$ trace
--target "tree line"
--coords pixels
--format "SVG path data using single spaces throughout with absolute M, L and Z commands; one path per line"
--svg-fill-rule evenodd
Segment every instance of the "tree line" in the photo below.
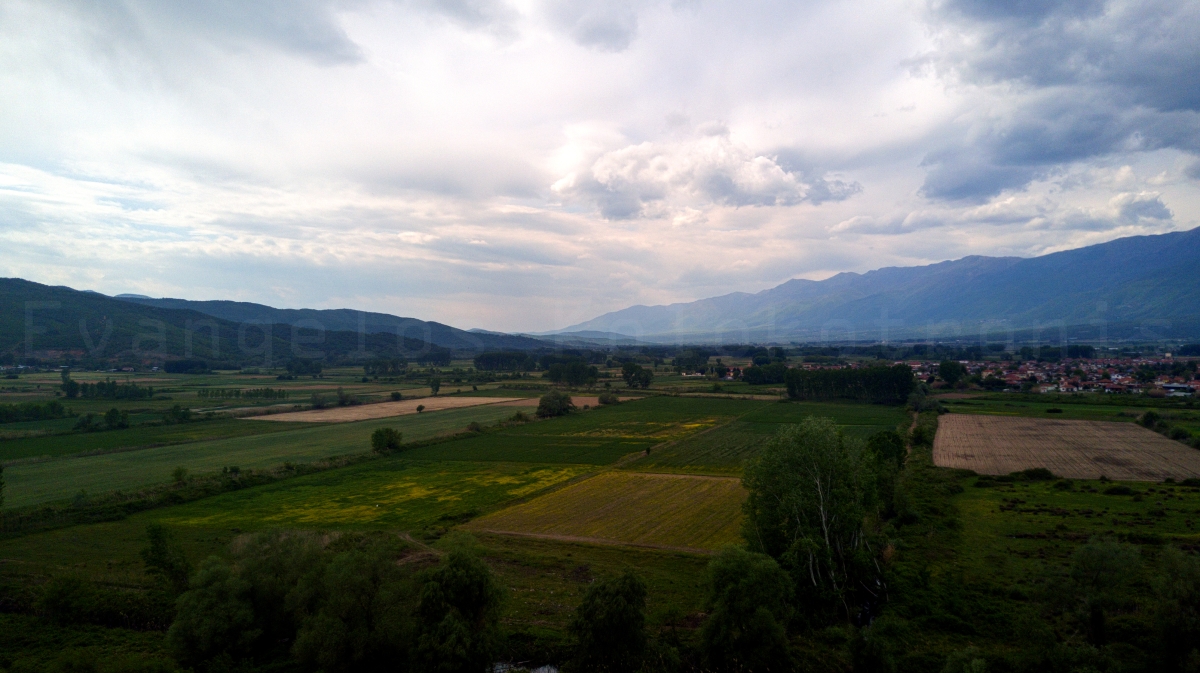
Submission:
M 904 403 L 915 388 L 916 381 L 911 369 L 906 365 L 901 364 L 888 367 L 878 367 L 806 370 L 799 368 L 788 369 L 785 379 L 788 396 L 793 399 L 808 400 L 850 399 L 885 404 Z

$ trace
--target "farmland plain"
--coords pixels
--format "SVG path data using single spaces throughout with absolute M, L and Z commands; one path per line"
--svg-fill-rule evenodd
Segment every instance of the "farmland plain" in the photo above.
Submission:
M 91 493 L 115 490 L 128 490 L 169 481 L 174 468 L 183 467 L 193 473 L 217 471 L 226 466 L 256 469 L 278 466 L 286 461 L 303 462 L 336 456 L 370 451 L 370 434 L 379 427 L 391 427 L 400 430 L 406 442 L 423 440 L 462 430 L 471 422 L 492 423 L 512 415 L 515 410 L 510 407 L 483 406 L 362 422 L 292 429 L 290 424 L 268 424 L 245 420 L 229 421 L 264 428 L 284 428 L 288 430 L 248 436 L 78 457 L 68 457 L 36 463 L 14 465 L 5 471 L 7 486 L 6 501 L 13 507 L 74 497 L 81 489 Z

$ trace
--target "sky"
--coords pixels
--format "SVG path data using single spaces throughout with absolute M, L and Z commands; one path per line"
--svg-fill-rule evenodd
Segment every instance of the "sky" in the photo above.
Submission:
M 559 328 L 634 304 L 659 304 L 769 288 L 792 278 L 822 279 L 840 272 L 925 264 L 972 255 L 1032 256 L 1132 236 L 1200 227 L 1200 2 L 990 0 L 785 2 L 505 0 L 5 0 L 0 13 L 0 275 L 115 294 L 254 301 L 280 307 L 357 308 L 445 322 L 459 327 L 534 332 Z

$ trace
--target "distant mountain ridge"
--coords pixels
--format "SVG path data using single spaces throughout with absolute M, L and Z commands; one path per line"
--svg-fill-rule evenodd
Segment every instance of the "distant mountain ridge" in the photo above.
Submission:
M 121 300 L 159 308 L 189 310 L 237 323 L 249 322 L 310 327 L 318 325 L 329 331 L 338 331 L 393 334 L 430 342 L 443 347 L 465 350 L 527 350 L 550 345 L 531 337 L 479 330 L 464 330 L 440 323 L 387 314 L 346 309 L 281 309 L 255 303 L 224 300 L 197 301 L 171 298 L 152 298 L 139 295 L 124 294 L 113 297 Z
M 0 358 L 47 358 L 53 360 L 63 357 L 152 361 L 183 357 L 235 363 L 278 362 L 294 358 L 336 357 L 357 360 L 373 357 L 446 360 L 452 351 L 523 350 L 551 347 L 552 343 L 520 335 L 472 333 L 438 323 L 345 309 L 332 311 L 280 309 L 242 302 L 199 302 L 126 296 L 118 298 L 60 286 L 51 286 L 15 278 L 0 278 Z
M 1123 238 L 1106 243 L 1031 258 L 974 256 L 920 267 L 889 267 L 863 273 L 842 273 L 821 281 L 794 279 L 760 293 L 736 293 L 668 306 L 634 306 L 553 332 L 559 335 L 604 332 L 658 342 L 728 342 L 809 340 L 838 341 L 914 338 L 946 339 L 983 337 L 1000 341 L 1013 334 L 1044 332 L 1056 338 L 1067 332 L 1079 338 L 1185 338 L 1200 335 L 1200 228 L 1184 232 Z

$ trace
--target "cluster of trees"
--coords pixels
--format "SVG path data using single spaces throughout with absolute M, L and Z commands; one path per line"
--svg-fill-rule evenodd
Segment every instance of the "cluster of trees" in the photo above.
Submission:
M 622 377 L 628 387 L 633 388 L 649 388 L 653 380 L 654 376 L 652 371 L 632 361 L 626 361 L 622 367 Z
M 680 351 L 674 356 L 672 364 L 676 373 L 691 372 L 697 372 L 702 373 L 707 371 L 708 359 L 712 356 L 717 354 L 716 351 L 699 348 Z
M 815 370 L 789 369 L 786 376 L 787 391 L 790 398 L 805 400 L 850 399 L 885 404 L 904 403 L 916 386 L 915 376 L 907 365 L 900 364 L 889 367 L 871 367 L 856 369 L 819 369 Z
M 561 383 L 572 386 L 589 385 L 595 384 L 599 376 L 598 367 L 589 364 L 582 358 L 576 357 L 552 363 L 547 370 L 546 378 L 555 383 Z
M 752 385 L 777 384 L 785 383 L 789 369 L 784 362 L 775 362 L 770 364 L 749 366 L 742 371 L 742 380 Z
M 364 373 L 369 376 L 400 376 L 404 375 L 407 368 L 407 361 L 402 359 L 392 359 L 381 358 L 368 361 L 364 365 Z
M 290 376 L 311 376 L 315 378 L 321 375 L 323 370 L 323 364 L 320 360 L 295 358 L 289 361 L 286 366 L 287 371 Z
M 311 406 L 315 409 L 322 409 L 328 407 L 332 403 L 339 407 L 359 405 L 362 401 L 356 396 L 345 392 L 343 388 L 339 386 L 336 390 L 335 396 L 332 400 L 322 393 L 318 393 L 314 392 L 311 397 Z M 436 394 L 436 388 L 433 393 Z
M 201 399 L 223 400 L 228 399 L 285 399 L 289 398 L 289 392 L 284 389 L 258 388 L 254 389 L 202 388 L 197 391 L 197 397 Z
M 1153 410 L 1147 410 L 1139 417 L 1138 422 L 1145 427 L 1177 441 L 1186 443 L 1196 448 L 1200 448 L 1200 435 L 1193 435 L 1187 428 L 1172 424 L 1160 414 Z
M 522 352 L 513 351 L 484 352 L 474 358 L 474 367 L 480 371 L 529 371 L 536 368 L 538 363 L 536 357 Z
M 163 562 L 155 562 L 165 585 L 179 589 L 178 578 L 191 576 L 177 602 L 177 612 L 167 635 L 167 644 L 179 664 L 199 671 L 240 670 L 291 662 L 302 670 L 338 671 L 484 671 L 494 661 L 500 642 L 499 617 L 505 593 L 465 540 L 440 558 L 394 536 L 343 535 L 326 545 L 318 533 L 262 533 L 234 548 L 231 559 L 209 558 L 191 573 L 168 548 Z
M 29 402 L 14 404 L 0 404 L 0 423 L 32 421 L 62 418 L 70 415 L 70 411 L 58 400 L 51 400 L 43 403 Z
M 148 399 L 153 397 L 153 387 L 142 387 L 132 382 L 122 383 L 109 379 L 102 382 L 91 383 L 74 381 L 70 378 L 69 371 L 64 369 L 62 373 L 62 380 L 61 389 L 65 397 L 72 399 L 76 398 L 93 399 L 123 399 L 127 400 Z
M 969 373 L 965 365 L 953 360 L 944 360 L 939 363 L 937 372 L 939 377 L 948 384 L 953 386 L 963 379 L 967 377 Z
M 102 430 L 112 430 L 128 428 L 130 424 L 128 411 L 111 408 L 102 416 L 102 421 L 93 413 L 88 413 L 80 417 L 73 428 L 77 431 L 90 432 Z
M 194 359 L 181 359 L 179 360 L 169 360 L 165 362 L 163 368 L 165 372 L 177 374 L 205 374 L 209 372 L 209 368 L 206 360 Z

